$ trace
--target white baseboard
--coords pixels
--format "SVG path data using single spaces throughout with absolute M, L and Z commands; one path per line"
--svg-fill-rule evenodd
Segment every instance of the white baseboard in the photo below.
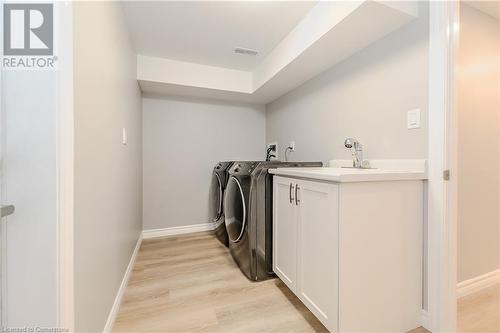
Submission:
M 184 234 L 214 230 L 216 224 L 212 223 L 203 223 L 205 224 L 200 224 L 174 227 L 157 229 L 143 230 L 142 235 L 143 239 L 147 239 L 161 237 L 176 235 Z
M 482 290 L 498 283 L 500 283 L 500 269 L 496 270 L 477 277 L 461 282 L 457 284 L 457 298 L 460 298 Z
M 119 309 L 131 275 L 136 259 L 140 246 L 142 242 L 142 234 L 140 234 L 133 252 L 126 270 L 116 296 L 105 326 L 103 332 L 107 333 L 112 331 Z
M 429 316 L 427 311 L 422 309 L 421 314 L 421 326 L 429 331 L 431 331 L 429 321 Z
M 149 230 L 144 230 L 139 237 L 125 273 L 110 312 L 103 332 L 106 333 L 111 332 L 122 301 L 123 296 L 127 287 L 136 259 L 142 240 L 145 239 L 175 235 L 191 233 L 214 230 L 214 223 L 204 223 L 206 224 L 201 224 L 186 226 L 175 227 Z

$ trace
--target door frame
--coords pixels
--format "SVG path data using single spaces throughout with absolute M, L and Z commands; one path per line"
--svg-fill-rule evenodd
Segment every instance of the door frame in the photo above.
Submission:
M 456 118 L 453 110 L 455 98 L 454 74 L 456 49 L 458 45 L 459 1 L 429 1 L 429 77 L 428 192 L 427 202 L 428 236 L 428 328 L 433 332 L 456 332 L 456 232 L 457 228 L 456 217 L 456 176 L 457 171 L 456 154 Z M 57 115 L 58 127 L 58 152 L 57 156 L 58 174 L 58 321 L 60 327 L 64 327 L 74 331 L 74 297 L 73 250 L 74 205 L 73 188 L 73 157 L 74 149 L 73 98 L 72 5 L 70 1 L 56 2 L 56 16 L 64 23 L 65 29 L 58 29 L 59 51 L 58 110 Z M 443 170 L 451 170 L 450 181 L 443 180 Z
M 456 52 L 458 47 L 459 21 L 459 1 L 430 1 L 429 46 L 429 119 L 428 152 L 429 156 L 428 177 L 427 217 L 428 229 L 428 323 L 427 328 L 434 332 L 456 332 L 456 314 L 457 226 L 457 178 L 457 132 L 455 108 L 455 82 Z M 445 170 L 449 170 L 449 180 L 445 180 Z
M 7 288 L 6 279 L 4 275 L 6 271 L 6 262 L 7 258 L 6 251 L 6 223 L 0 219 L 0 326 L 3 328 L 6 322 L 7 308 L 6 294 Z M 5 76 L 3 66 L 0 69 L 0 160 L 3 160 L 3 154 L 5 139 L 5 99 L 4 92 Z M 6 0 L 0 0 L 0 26 L 3 26 L 3 7 Z M 4 182 L 0 180 L 0 199 L 2 199 L 1 203 L 3 203 Z M 0 51 L 3 56 L 3 41 L 0 46 Z M 1 176 L 3 177 L 3 167 Z
M 57 151 L 56 155 L 57 173 L 57 309 L 57 321 L 58 327 L 67 329 L 72 333 L 75 329 L 74 296 L 74 213 L 74 115 L 73 92 L 73 6 L 71 1 L 55 1 L 54 6 L 54 13 L 55 35 L 58 59 L 57 67 L 57 101 L 56 132 Z
M 73 163 L 74 126 L 73 121 L 73 54 L 72 5 L 71 1 L 54 1 L 54 35 L 56 51 L 58 58 L 56 93 L 57 104 L 56 117 L 56 191 L 57 195 L 56 204 L 57 215 L 56 232 L 56 301 L 57 327 L 74 331 L 73 249 Z M 5 279 L 1 275 L 0 290 L 1 301 L 0 323 L 5 322 L 6 309 L 7 305 L 5 295 L 6 288 Z M 4 273 L 5 253 L 5 235 L 6 227 L 4 222 L 0 224 L 0 241 L 1 253 L 0 274 Z M 0 68 L 0 108 L 3 108 L 4 97 L 2 87 L 4 79 L 4 70 Z M 3 5 L 6 0 L 0 0 L 0 13 L 3 13 Z M 3 130 L 3 118 L 0 124 Z M 0 20 L 1 24 L 3 20 L 3 14 Z M 4 46 L 0 45 L 0 52 Z

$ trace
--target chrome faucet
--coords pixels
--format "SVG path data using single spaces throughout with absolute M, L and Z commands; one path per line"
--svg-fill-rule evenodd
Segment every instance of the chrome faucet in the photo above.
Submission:
M 353 138 L 346 138 L 344 142 L 345 147 L 351 150 L 352 155 L 353 159 L 353 167 L 356 168 L 364 168 L 363 153 L 363 147 L 360 142 Z

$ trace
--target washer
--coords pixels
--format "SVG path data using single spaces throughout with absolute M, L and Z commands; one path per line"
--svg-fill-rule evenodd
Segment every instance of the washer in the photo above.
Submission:
M 209 214 L 210 222 L 215 223 L 215 234 L 218 240 L 227 247 L 229 242 L 225 224 L 224 221 L 224 213 L 223 206 L 225 190 L 229 176 L 228 171 L 235 161 L 224 161 L 216 164 L 213 169 L 209 197 Z M 260 161 L 250 162 L 253 163 L 257 163 Z
M 274 276 L 272 269 L 272 175 L 267 171 L 271 168 L 288 167 L 322 167 L 322 162 L 282 162 L 272 161 L 270 162 L 234 162 L 229 171 L 229 176 L 224 197 L 224 212 L 230 252 L 243 273 L 252 281 L 261 281 Z
M 224 221 L 223 204 L 224 193 L 228 179 L 228 172 L 233 162 L 227 161 L 217 163 L 213 169 L 209 197 L 209 207 L 210 221 L 215 223 L 215 235 L 220 242 L 226 246 L 228 246 L 228 237 Z

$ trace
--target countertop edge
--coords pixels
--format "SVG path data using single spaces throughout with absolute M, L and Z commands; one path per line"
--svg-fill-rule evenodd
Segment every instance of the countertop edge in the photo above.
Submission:
M 302 171 L 285 170 L 277 168 L 279 169 L 269 169 L 269 173 L 280 176 L 296 177 L 305 179 L 318 180 L 343 183 L 354 182 L 365 182 L 388 181 L 418 180 L 423 181 L 427 180 L 427 176 L 424 172 L 416 171 L 401 171 L 387 172 L 379 174 L 352 174 L 336 175 L 322 174 L 311 171 L 312 172 Z

